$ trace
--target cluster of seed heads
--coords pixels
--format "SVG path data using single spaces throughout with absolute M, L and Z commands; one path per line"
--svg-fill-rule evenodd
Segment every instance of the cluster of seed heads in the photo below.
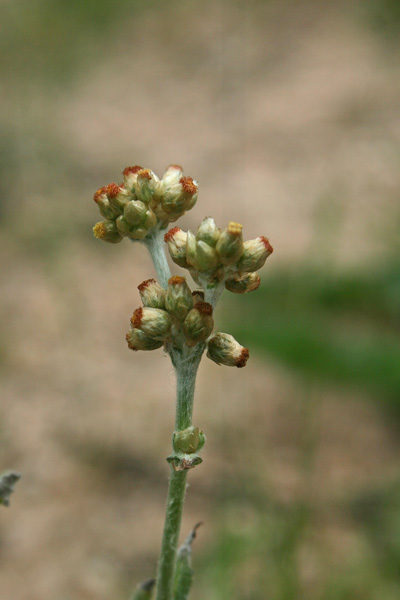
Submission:
M 218 364 L 241 367 L 245 366 L 249 354 L 247 349 L 239 345 L 233 337 L 227 334 L 217 333 L 210 338 L 214 328 L 213 311 L 212 305 L 204 301 L 204 292 L 200 290 L 191 291 L 184 277 L 174 276 L 169 279 L 167 289 L 162 288 L 160 284 L 153 279 L 142 282 L 138 287 L 143 306 L 135 310 L 131 319 L 131 327 L 126 336 L 128 347 L 133 350 L 153 350 L 164 346 L 166 350 L 173 349 L 182 350 L 184 346 L 191 348 L 207 341 L 207 356 Z
M 266 260 L 273 250 L 267 238 L 260 236 L 253 240 L 243 241 L 242 232 L 242 225 L 231 221 L 223 231 L 218 227 L 212 217 L 206 217 L 199 226 L 196 233 L 182 231 L 179 227 L 175 227 L 166 233 L 164 239 L 167 244 L 171 258 L 179 266 L 188 269 L 194 281 L 205 289 L 213 287 L 224 281 L 226 289 L 234 293 L 242 294 L 257 289 L 260 283 L 260 278 L 257 272 L 264 264 Z
M 218 364 L 240 367 L 245 366 L 249 355 L 248 350 L 242 346 L 230 334 L 214 333 L 213 306 L 204 301 L 204 291 L 225 288 L 234 293 L 242 294 L 257 289 L 260 283 L 259 270 L 273 251 L 268 239 L 262 236 L 244 242 L 242 234 L 242 225 L 231 221 L 222 231 L 211 217 L 205 217 L 195 233 L 174 227 L 164 235 L 171 258 L 178 265 L 188 270 L 196 284 L 202 289 L 192 293 L 184 277 L 170 277 L 166 290 L 152 278 L 138 286 L 143 306 L 135 310 L 131 319 L 131 327 L 126 336 L 129 348 L 133 350 L 153 350 L 164 346 L 165 350 L 192 348 L 200 344 L 207 344 L 207 356 Z M 138 166 L 126 167 L 123 172 L 123 182 L 119 185 L 112 183 L 96 191 L 94 199 L 104 220 L 96 224 L 93 230 L 96 237 L 111 243 L 119 243 L 124 237 L 145 241 L 155 232 L 166 228 L 194 206 L 197 200 L 198 185 L 192 178 L 184 176 L 182 167 L 178 165 L 169 165 L 161 180 L 150 170 Z
M 111 243 L 118 243 L 125 237 L 135 240 L 145 239 L 154 229 L 163 229 L 176 220 L 195 205 L 197 199 L 198 185 L 192 178 L 184 176 L 182 168 L 178 165 L 169 165 L 161 180 L 149 169 L 145 169 L 139 166 L 126 167 L 123 172 L 123 182 L 119 185 L 112 183 L 97 190 L 94 195 L 94 199 L 104 220 L 96 224 L 93 230 L 96 237 Z

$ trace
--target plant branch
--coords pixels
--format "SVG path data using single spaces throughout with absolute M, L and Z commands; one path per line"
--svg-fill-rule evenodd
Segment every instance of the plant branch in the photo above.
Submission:
M 156 230 L 148 237 L 143 240 L 144 243 L 148 249 L 152 259 L 160 285 L 164 288 L 167 288 L 168 280 L 171 276 L 170 270 L 165 253 L 163 244 L 164 230 Z
M 171 359 L 175 368 L 177 383 L 177 399 L 176 408 L 175 431 L 184 430 L 192 424 L 192 419 L 195 385 L 197 372 L 201 358 L 205 348 L 205 344 L 199 344 L 198 347 L 190 348 L 185 347 L 181 354 L 173 349 L 171 351 Z
M 187 470 L 176 470 L 171 466 L 165 521 L 158 568 L 156 588 L 156 600 L 172 600 L 175 569 L 185 493 L 186 489 Z M 181 431 L 191 426 L 196 376 L 199 364 L 206 345 L 202 343 L 193 348 L 189 348 L 185 345 L 181 348 L 168 348 L 176 374 L 177 385 L 176 408 L 175 431 Z M 152 259 L 159 283 L 166 289 L 171 274 L 164 250 L 163 237 L 163 232 L 159 230 L 144 240 Z
M 172 600 L 174 578 L 177 553 L 183 508 L 184 498 L 186 489 L 187 471 L 175 471 L 171 468 L 166 515 L 161 549 L 158 567 L 157 580 L 156 600 Z
M 156 600 L 172 600 L 175 567 L 186 485 L 187 471 L 175 471 L 171 466 L 166 515 L 161 550 L 158 567 Z M 177 396 L 175 429 L 179 431 L 187 428 L 192 424 L 192 417 L 194 394 L 197 371 L 205 345 L 201 344 L 201 349 L 186 349 L 181 353 L 176 350 L 171 350 L 171 358 L 175 368 L 177 381 Z
M 220 283 L 212 288 L 207 288 L 205 285 L 205 301 L 211 304 L 215 310 L 215 308 L 217 303 L 221 295 L 225 288 L 224 280 Z

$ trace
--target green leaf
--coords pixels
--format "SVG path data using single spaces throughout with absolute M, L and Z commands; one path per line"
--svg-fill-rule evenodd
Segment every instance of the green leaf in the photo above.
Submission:
M 196 532 L 201 523 L 197 523 L 186 539 L 183 545 L 178 550 L 175 576 L 174 593 L 174 600 L 187 600 L 192 582 L 193 578 L 193 570 L 191 564 L 191 548 L 193 540 L 196 536 Z
M 14 490 L 14 487 L 17 481 L 20 479 L 21 475 L 15 472 L 8 471 L 0 474 L 0 503 L 7 507 L 9 504 L 9 497 Z
M 137 587 L 133 595 L 131 600 L 149 600 L 153 597 L 153 593 L 155 584 L 155 579 L 148 579 L 137 586 Z

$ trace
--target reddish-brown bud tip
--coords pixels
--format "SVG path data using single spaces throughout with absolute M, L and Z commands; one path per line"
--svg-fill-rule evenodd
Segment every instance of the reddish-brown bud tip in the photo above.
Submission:
M 180 165 L 176 164 L 172 164 L 168 166 L 167 169 L 174 169 L 179 171 L 183 171 L 183 169 Z
M 106 190 L 107 196 L 112 198 L 117 196 L 118 195 L 120 191 L 120 187 L 115 183 L 110 183 L 106 188 Z
M 194 307 L 200 314 L 205 315 L 212 315 L 213 311 L 213 309 L 212 305 L 206 302 L 199 300 L 194 306 Z
M 197 296 L 204 300 L 205 295 L 203 291 L 201 290 L 195 290 L 192 294 L 193 297 Z
M 123 175 L 126 176 L 129 174 L 135 174 L 144 169 L 143 168 L 143 167 L 137 165 L 135 166 L 130 166 L 126 167 L 123 171 Z
M 142 169 L 137 172 L 138 177 L 149 180 L 151 180 L 151 171 L 148 169 Z
M 178 227 L 175 227 L 171 229 L 164 235 L 164 240 L 166 243 L 171 240 L 172 240 L 176 233 L 182 230 Z
M 245 366 L 249 357 L 249 351 L 247 348 L 243 348 L 240 355 L 237 360 L 236 365 L 239 368 L 241 368 Z
M 183 191 L 191 195 L 194 195 L 197 191 L 197 187 L 192 178 L 184 176 L 178 182 L 182 185 Z
M 104 186 L 103 186 L 96 191 L 93 197 L 93 200 L 97 203 L 98 203 L 100 196 L 106 194 L 107 190 L 108 189 Z
M 185 283 L 185 278 L 180 276 L 172 276 L 168 281 L 169 284 L 172 285 L 180 285 L 184 283 Z
M 269 253 L 270 254 L 272 254 L 273 250 L 273 248 L 270 243 L 268 239 L 266 237 L 262 236 L 260 236 L 260 239 L 264 245 L 266 249 Z
M 132 326 L 136 329 L 139 329 L 141 324 L 143 314 L 143 310 L 140 306 L 140 308 L 136 309 L 133 314 L 131 318 L 131 322 Z
M 155 279 L 149 279 L 144 281 L 138 286 L 138 290 L 141 292 L 145 290 L 150 284 L 155 283 L 156 283 Z

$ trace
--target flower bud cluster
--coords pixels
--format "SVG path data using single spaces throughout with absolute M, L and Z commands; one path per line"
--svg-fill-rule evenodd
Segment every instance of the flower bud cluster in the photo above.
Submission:
M 198 344 L 207 342 L 207 357 L 220 365 L 244 367 L 249 356 L 248 350 L 239 344 L 231 334 L 216 333 L 211 337 L 214 326 L 212 306 L 204 301 L 204 292 L 196 290 L 192 293 L 184 277 L 174 276 L 169 279 L 166 291 L 153 279 L 142 282 L 138 287 L 143 306 L 136 309 L 131 318 L 131 327 L 126 336 L 128 347 L 133 350 L 154 350 L 168 344 L 176 348 L 192 348 Z M 191 453 L 186 448 L 185 453 Z
M 201 291 L 192 293 L 184 277 L 174 276 L 169 279 L 166 291 L 153 279 L 146 280 L 138 286 L 143 306 L 135 310 L 131 319 L 131 327 L 126 336 L 129 348 L 133 350 L 153 350 L 171 342 L 173 347 L 193 347 L 202 342 L 206 341 L 213 331 L 214 325 L 212 314 L 212 306 L 204 301 L 204 296 Z
M 169 165 L 161 180 L 149 169 L 145 169 L 139 166 L 126 167 L 123 172 L 123 182 L 119 185 L 112 183 L 95 191 L 94 199 L 104 220 L 97 223 L 93 229 L 95 237 L 111 243 L 118 243 L 125 237 L 135 240 L 144 239 L 152 230 L 165 228 L 170 223 L 175 221 L 194 206 L 197 200 L 198 184 L 191 178 L 183 175 L 183 169 L 177 165 Z
M 180 431 L 175 431 L 173 435 L 172 442 L 174 452 L 166 460 L 171 463 L 175 471 L 181 471 L 190 469 L 196 466 L 202 462 L 202 460 L 198 453 L 204 446 L 206 439 L 204 434 L 199 428 L 192 425 L 185 429 Z
M 242 225 L 231 221 L 223 231 L 219 228 L 211 217 L 207 217 L 202 221 L 195 234 L 190 231 L 184 232 L 178 227 L 173 228 L 165 234 L 164 238 L 173 261 L 180 266 L 188 269 L 196 283 L 204 288 L 210 288 L 224 281 L 226 289 L 234 293 L 242 294 L 257 289 L 260 282 L 260 278 L 257 272 L 263 265 L 273 249 L 266 237 L 260 236 L 253 240 L 243 241 L 242 232 Z

